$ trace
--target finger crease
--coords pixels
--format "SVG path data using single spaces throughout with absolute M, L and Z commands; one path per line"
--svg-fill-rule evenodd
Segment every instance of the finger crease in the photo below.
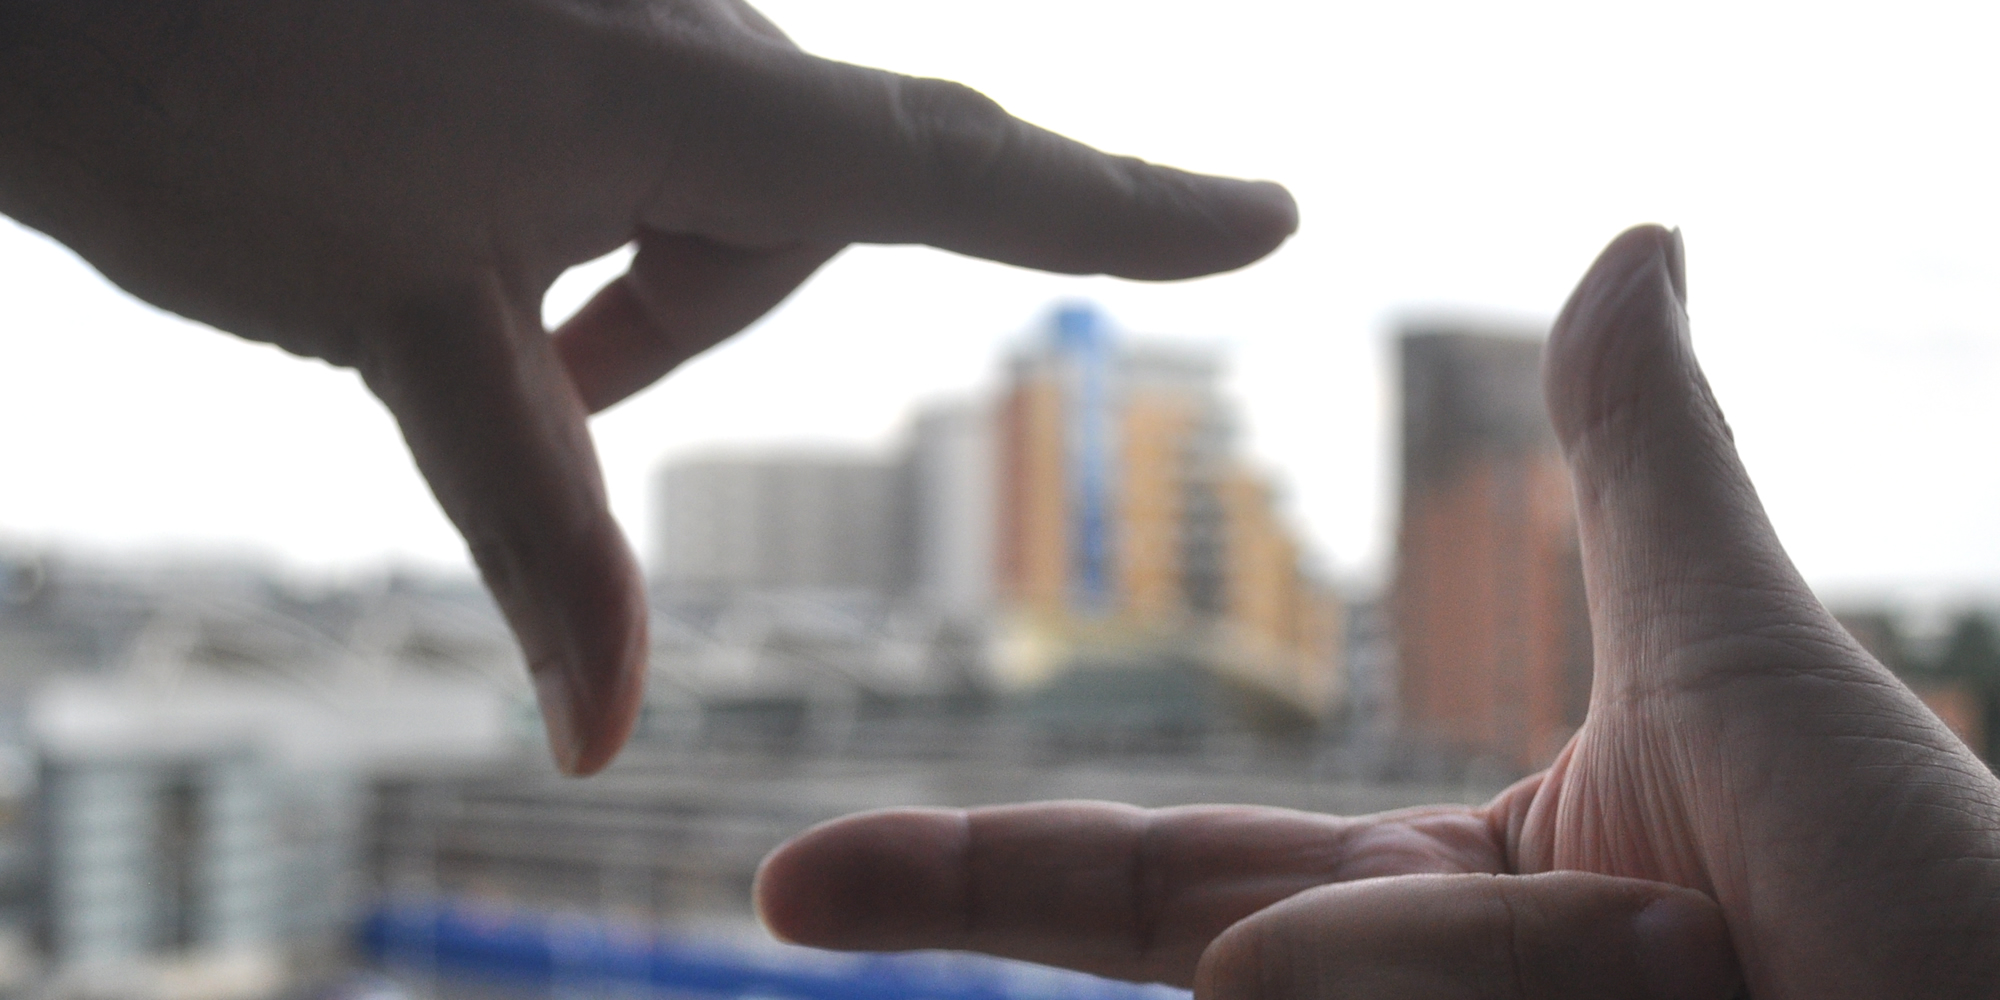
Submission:
M 1504 923 L 1506 938 L 1506 952 L 1510 967 L 1510 981 L 1513 987 L 1511 995 L 1522 1000 L 1527 1000 L 1530 996 L 1526 979 L 1519 932 L 1520 922 L 1518 913 L 1507 891 L 1503 887 L 1496 895 L 1500 905 L 1506 912 Z
M 973 935 L 979 923 L 977 881 L 977 852 L 974 840 L 977 827 L 969 812 L 961 810 L 956 815 L 960 835 L 959 896 L 957 910 L 960 916 L 959 931 L 960 941 L 968 945 L 973 942 Z
M 1159 828 L 1150 810 L 1142 816 L 1134 845 L 1130 867 L 1130 891 L 1133 909 L 1133 939 L 1136 957 L 1143 962 L 1151 957 L 1156 946 L 1165 894 L 1154 878 L 1157 866 L 1153 859 L 1154 845 Z

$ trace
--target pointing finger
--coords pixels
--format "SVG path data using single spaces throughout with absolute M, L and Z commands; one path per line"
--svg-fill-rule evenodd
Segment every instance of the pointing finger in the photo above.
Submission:
M 1732 1000 L 1742 980 L 1720 907 L 1701 893 L 1664 884 L 1571 872 L 1527 876 L 1419 875 L 1326 886 L 1294 896 L 1231 927 L 1203 955 L 1194 988 L 1198 1000 L 1688 1000 Z
M 840 819 L 807 832 L 774 852 L 758 875 L 757 902 L 766 925 L 779 937 L 820 947 L 873 950 L 957 947 L 1124 978 L 1186 984 L 1205 945 L 1232 922 L 1289 895 L 1324 882 L 1402 873 L 1498 870 L 1498 849 L 1485 820 L 1464 808 L 1439 808 L 1351 820 L 1275 809 L 1212 806 L 1150 811 L 1127 806 L 1071 802 L 961 810 L 899 810 Z
M 1104 273 L 1143 279 L 1181 278 L 1241 267 L 1269 253 L 1296 228 L 1297 212 L 1291 196 L 1276 184 L 1204 176 L 1106 154 L 1014 118 L 987 97 L 956 83 L 895 75 L 770 47 L 736 56 L 756 63 L 751 73 L 733 64 L 727 98 L 694 112 L 686 134 L 737 154 L 709 168 L 708 183 L 667 191 L 646 211 L 648 225 L 701 232 L 754 246 L 804 239 L 822 242 L 922 243 L 1002 262 L 1064 273 Z M 693 204 L 680 191 L 722 192 L 721 196 Z
M 581 404 L 532 310 L 496 285 L 410 308 L 392 320 L 393 335 L 371 338 L 371 352 L 358 365 L 368 385 L 392 410 L 433 493 L 460 532 L 527 656 L 557 763 L 570 774 L 590 773 L 606 765 L 630 732 L 639 704 L 646 654 L 646 602 L 638 567 L 608 510 Z

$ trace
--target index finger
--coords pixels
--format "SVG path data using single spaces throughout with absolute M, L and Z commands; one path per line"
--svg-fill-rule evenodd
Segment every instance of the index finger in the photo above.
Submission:
M 920 243 L 1007 263 L 1063 273 L 1105 273 L 1141 279 L 1183 278 L 1241 267 L 1269 253 L 1297 228 L 1297 205 L 1280 185 L 1201 175 L 1111 155 L 1017 119 L 979 92 L 949 81 L 915 78 L 813 57 L 791 50 L 763 46 L 697 71 L 716 100 L 703 102 L 678 123 L 691 148 L 727 151 L 712 163 L 677 162 L 676 175 L 697 182 L 666 188 L 644 214 L 645 224 L 750 245 L 772 245 L 791 241 Z
M 1187 985 L 1207 942 L 1242 917 L 1318 884 L 1393 874 L 1499 871 L 1502 860 L 1487 821 L 1470 808 L 1444 807 L 1353 819 L 1257 807 L 1201 806 L 1152 811 L 1103 803 L 1061 802 L 964 810 L 898 810 L 848 817 L 811 829 L 775 851 L 758 874 L 757 903 L 766 925 L 781 938 L 821 947 L 858 950 L 963 949 L 1057 965 L 1119 978 Z

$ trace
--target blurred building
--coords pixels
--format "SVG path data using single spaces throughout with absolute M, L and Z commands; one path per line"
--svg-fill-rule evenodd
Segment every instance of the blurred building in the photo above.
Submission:
M 222 1000 L 272 996 L 331 974 L 346 960 L 352 919 L 370 901 L 361 861 L 371 783 L 385 771 L 477 765 L 519 752 L 533 701 L 512 638 L 477 587 L 383 587 L 293 594 L 260 570 L 225 564 L 115 567 L 47 557 L 17 558 L 0 626 L 0 729 L 25 761 L 24 821 L 0 827 L 5 846 L 32 859 L 22 893 L 26 920 L 5 914 L 0 934 L 34 946 L 33 987 L 42 996 Z M 15 980 L 12 960 L 0 962 L 0 980 Z
M 1129 658 L 1190 662 L 1316 717 L 1341 698 L 1341 609 L 1331 589 L 1308 574 L 1299 542 L 1279 516 L 1271 484 L 1247 464 L 1237 448 L 1233 412 L 1219 391 L 1220 363 L 1208 352 L 1177 345 L 1118 340 L 1105 317 L 1086 306 L 1069 306 L 1055 312 L 1046 330 L 1012 359 L 996 422 L 999 488 L 996 587 L 1008 620 L 1007 650 L 996 664 L 1005 683 L 1031 686 L 1080 663 L 1109 667 Z
M 796 450 L 710 456 L 668 465 L 659 475 L 655 529 L 657 578 L 667 590 L 720 592 L 794 590 L 887 592 L 897 589 L 906 573 L 901 541 L 898 471 L 891 463 L 867 455 L 820 450 Z
M 1406 733 L 1523 770 L 1545 764 L 1581 722 L 1588 705 L 1592 650 L 1568 475 L 1545 411 L 1540 384 L 1540 334 L 1446 323 L 1406 327 L 1399 337 L 1402 384 L 1402 490 L 1394 602 L 1399 668 L 1397 702 Z
M 1962 610 L 1943 635 L 1934 636 L 1931 643 L 1915 642 L 1905 632 L 1901 613 L 1888 607 L 1844 608 L 1835 617 L 1867 652 L 1902 679 L 1954 734 L 1990 765 L 1995 758 L 1993 746 L 1995 707 L 2000 704 L 2000 644 L 1988 619 L 1976 610 Z M 1936 647 L 1926 652 L 1920 649 L 1926 645 Z
M 1229 690 L 1306 721 L 1330 714 L 1342 698 L 1342 607 L 1332 589 L 1309 572 L 1300 543 L 1280 517 L 1272 486 L 1239 455 L 1231 412 L 1219 389 L 1220 365 L 1207 351 L 1164 343 L 1120 340 L 1104 317 L 1086 306 L 1058 309 L 1011 360 L 996 400 L 959 400 L 927 407 L 915 416 L 903 446 L 891 457 L 774 452 L 696 458 L 667 465 L 657 481 L 657 570 L 666 615 L 680 621 L 721 615 L 760 635 L 815 631 L 808 619 L 887 613 L 901 642 L 876 648 L 917 649 L 916 688 L 971 682 L 1014 695 L 1044 689 L 1074 670 L 1114 671 L 1080 690 L 1156 692 L 1145 667 L 1192 671 L 1186 691 Z M 689 613 L 688 601 L 726 595 L 732 607 Z M 1190 706 L 1222 697 L 1197 694 L 1167 701 Z M 816 591 L 822 611 L 796 599 Z
M 913 419 L 904 459 L 910 558 L 909 595 L 923 606 L 960 625 L 983 622 L 995 607 L 998 583 L 995 570 L 998 519 L 1001 502 L 997 448 L 990 405 L 982 400 L 961 400 L 927 406 Z
M 935 709 L 983 683 L 975 628 L 984 605 L 977 572 L 958 549 L 977 543 L 931 523 L 967 501 L 969 483 L 951 465 L 949 427 L 930 421 L 944 441 L 930 446 L 921 432 L 905 457 L 817 449 L 774 449 L 712 454 L 664 466 L 656 480 L 651 672 L 641 735 L 674 743 L 723 743 L 807 752 L 835 751 L 859 722 L 882 713 Z M 924 591 L 957 601 L 952 607 L 910 600 L 919 578 Z M 918 485 L 943 492 L 921 511 L 912 510 Z

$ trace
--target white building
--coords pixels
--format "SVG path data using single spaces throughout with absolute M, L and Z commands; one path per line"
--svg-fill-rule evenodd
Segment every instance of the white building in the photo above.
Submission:
M 904 457 L 909 516 L 906 526 L 911 572 L 907 594 L 915 603 L 956 623 L 980 623 L 990 616 L 995 605 L 998 466 L 995 432 L 990 406 L 982 402 L 966 401 L 931 406 L 919 412 L 913 424 Z
M 250 1000 L 280 993 L 299 971 L 337 955 L 362 893 L 360 858 L 368 779 L 385 768 L 480 762 L 512 752 L 519 743 L 510 717 L 523 692 L 516 655 L 487 656 L 492 640 L 476 627 L 463 637 L 436 615 L 413 614 L 408 602 L 385 602 L 337 640 L 267 608 L 212 600 L 171 602 L 158 608 L 119 661 L 93 673 L 64 673 L 47 678 L 26 704 L 25 734 L 40 758 L 39 847 L 51 995 L 139 1000 Z
M 904 574 L 901 546 L 898 471 L 889 461 L 865 454 L 812 449 L 713 455 L 675 463 L 661 470 L 656 488 L 655 573 L 668 590 L 713 592 L 791 590 L 894 592 Z

